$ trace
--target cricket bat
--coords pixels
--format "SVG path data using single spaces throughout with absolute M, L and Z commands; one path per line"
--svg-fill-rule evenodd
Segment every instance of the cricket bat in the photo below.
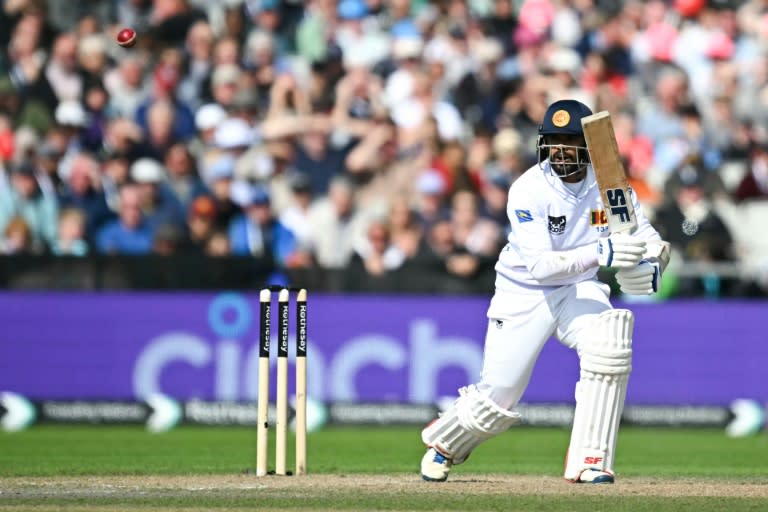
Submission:
M 609 230 L 613 233 L 622 232 L 632 232 L 637 226 L 637 220 L 631 197 L 629 184 L 619 152 L 610 115 L 608 111 L 602 111 L 581 119 L 582 126 L 588 150 L 603 204 L 605 205 Z

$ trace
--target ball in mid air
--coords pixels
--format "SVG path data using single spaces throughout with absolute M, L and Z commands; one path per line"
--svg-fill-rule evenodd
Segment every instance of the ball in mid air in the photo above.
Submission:
M 124 28 L 119 31 L 116 37 L 118 44 L 125 48 L 129 48 L 134 46 L 136 42 L 137 35 L 134 29 L 128 28 Z

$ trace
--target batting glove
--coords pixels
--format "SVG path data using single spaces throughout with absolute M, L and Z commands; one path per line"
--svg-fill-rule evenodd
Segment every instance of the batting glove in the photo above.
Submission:
M 598 262 L 600 266 L 620 269 L 636 267 L 642 259 L 645 252 L 646 242 L 626 234 L 621 233 L 617 233 L 605 238 L 600 238 L 597 242 Z
M 661 273 L 659 263 L 650 262 L 646 260 L 642 260 L 638 265 L 632 268 L 624 268 L 619 270 L 616 274 L 616 278 L 622 292 L 631 295 L 649 295 L 658 291 L 661 277 Z

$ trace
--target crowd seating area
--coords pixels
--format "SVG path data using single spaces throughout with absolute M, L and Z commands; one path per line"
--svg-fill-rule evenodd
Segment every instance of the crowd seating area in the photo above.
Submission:
M 698 0 L 583 2 L 551 0 L 90 0 L 4 0 L 0 14 L 0 284 L 9 288 L 238 288 L 301 280 L 330 291 L 405 291 L 439 293 L 491 293 L 493 265 L 507 235 L 506 191 L 520 175 L 537 165 L 536 131 L 548 103 L 572 97 L 612 115 L 629 178 L 646 213 L 675 250 L 661 297 L 765 297 L 768 293 L 768 245 L 761 229 L 768 220 L 768 7 L 763 1 Z M 137 29 L 137 45 L 128 49 L 116 44 L 115 35 L 125 26 Z

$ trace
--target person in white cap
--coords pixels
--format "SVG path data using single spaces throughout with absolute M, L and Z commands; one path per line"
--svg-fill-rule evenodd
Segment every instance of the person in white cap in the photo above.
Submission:
M 166 170 L 160 162 L 151 158 L 140 158 L 131 165 L 130 170 L 131 181 L 136 184 L 140 198 L 142 210 L 147 224 L 153 229 L 162 224 L 168 223 L 183 225 L 185 221 L 185 210 L 183 206 L 175 196 L 166 183 L 167 175 Z
M 218 156 L 219 151 L 215 148 L 214 139 L 217 127 L 228 117 L 227 112 L 221 105 L 212 102 L 202 105 L 195 113 L 195 125 L 197 132 L 196 136 L 189 142 L 189 147 L 190 151 L 196 160 L 198 169 L 203 169 L 213 157 Z

